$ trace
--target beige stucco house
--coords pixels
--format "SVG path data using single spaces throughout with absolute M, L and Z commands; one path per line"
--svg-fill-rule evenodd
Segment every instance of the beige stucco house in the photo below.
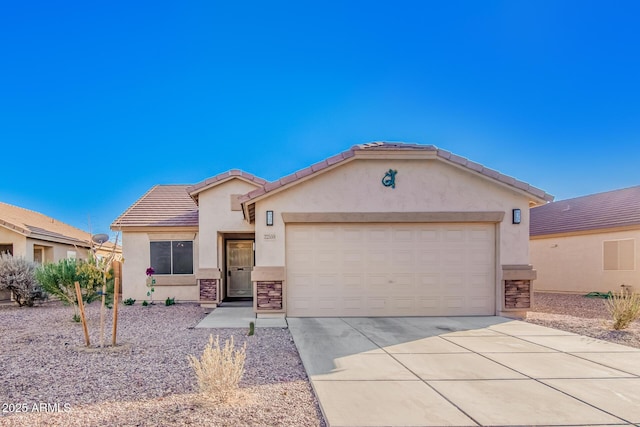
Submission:
M 215 304 L 224 299 L 238 297 L 252 298 L 257 316 L 391 316 L 486 315 L 523 311 L 529 307 L 531 282 L 536 277 L 529 260 L 529 208 L 553 199 L 540 189 L 433 146 L 396 143 L 371 143 L 357 146 L 272 183 L 235 169 L 193 185 L 159 185 L 152 188 L 113 222 L 112 229 L 122 231 L 124 263 L 124 298 L 146 299 L 145 271 L 150 265 L 156 270 L 156 298 L 174 297 L 179 300 Z
M 91 235 L 84 231 L 40 213 L 12 205 L 0 202 L 0 253 L 8 253 L 14 256 L 38 263 L 55 262 L 61 259 L 68 258 L 86 259 L 90 248 Z M 8 291 L 0 291 L 0 300 L 10 298 Z M 109 243 L 102 248 L 109 250 L 113 249 L 113 245 Z M 122 250 L 117 246 L 116 251 Z
M 638 269 L 640 262 L 640 254 L 636 247 L 636 242 L 640 240 L 640 186 L 628 188 L 554 202 L 531 209 L 531 259 L 538 272 L 538 278 L 535 283 L 535 291 L 582 293 L 597 292 L 620 291 L 622 285 L 629 286 L 636 291 L 640 291 L 640 275 Z

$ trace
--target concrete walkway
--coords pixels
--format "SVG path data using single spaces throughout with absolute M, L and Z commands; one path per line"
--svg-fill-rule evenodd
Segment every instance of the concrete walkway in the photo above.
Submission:
M 276 327 L 287 328 L 287 323 L 284 317 L 266 318 L 257 318 L 251 306 L 221 306 L 216 308 L 195 327 L 198 328 L 249 328 L 250 322 L 255 322 L 255 328 L 266 327 Z
M 329 426 L 432 426 L 599 425 L 631 425 L 640 423 L 640 350 L 536 325 L 497 317 L 453 317 L 449 318 L 288 318 L 289 327 Z

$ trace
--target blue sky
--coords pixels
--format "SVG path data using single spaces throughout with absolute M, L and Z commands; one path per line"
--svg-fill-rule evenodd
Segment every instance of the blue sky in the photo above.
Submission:
M 92 232 L 106 232 L 111 222 L 155 183 L 195 183 L 228 169 L 240 168 L 271 181 L 363 142 L 383 140 L 433 144 L 534 185 L 562 199 L 640 184 L 640 25 L 640 3 L 633 1 L 425 1 L 219 2 L 215 1 L 35 2 L 25 1 L 5 3 L 0 14 L 0 156 L 3 171 L 0 186 L 0 201 L 32 209 L 87 230 L 90 217 Z

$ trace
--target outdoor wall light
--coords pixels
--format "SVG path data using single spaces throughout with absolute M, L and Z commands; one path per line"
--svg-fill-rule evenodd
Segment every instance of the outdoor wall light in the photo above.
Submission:
M 267 211 L 266 212 L 266 225 L 269 226 L 273 226 L 273 211 L 269 210 Z
M 521 222 L 521 210 L 519 209 L 513 209 L 512 212 L 512 223 L 515 224 L 520 224 Z

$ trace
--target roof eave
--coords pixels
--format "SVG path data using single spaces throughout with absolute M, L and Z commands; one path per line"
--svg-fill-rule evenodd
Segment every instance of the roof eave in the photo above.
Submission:
M 91 247 L 91 242 L 82 240 L 69 237 L 58 237 L 41 234 L 33 232 L 28 238 L 35 240 L 39 240 L 45 242 L 49 242 L 65 244 L 87 248 Z
M 29 230 L 16 225 L 5 221 L 0 219 L 0 226 L 4 227 L 10 230 L 18 233 L 27 237 L 31 235 L 31 231 Z

